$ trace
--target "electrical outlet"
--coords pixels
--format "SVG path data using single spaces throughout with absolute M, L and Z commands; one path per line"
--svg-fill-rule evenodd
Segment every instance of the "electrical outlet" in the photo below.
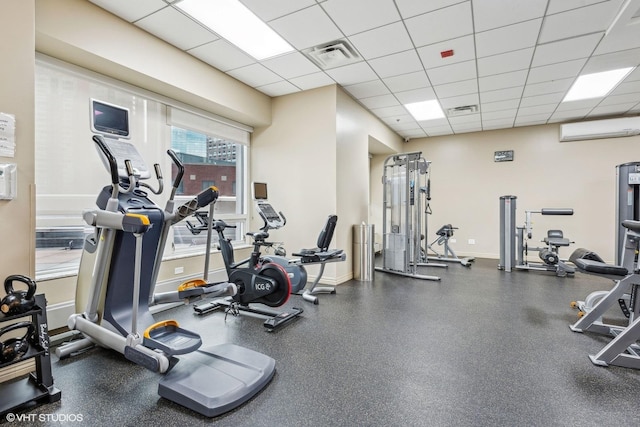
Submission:
M 174 270 L 174 274 L 176 274 L 176 275 L 184 273 L 184 267 L 176 267 Z
M 474 239 L 468 239 L 468 244 L 470 245 L 474 245 L 476 244 L 476 240 Z

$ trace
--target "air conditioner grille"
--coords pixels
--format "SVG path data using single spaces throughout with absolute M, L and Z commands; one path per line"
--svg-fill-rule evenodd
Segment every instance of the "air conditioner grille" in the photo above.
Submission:
M 450 117 L 458 116 L 477 113 L 478 111 L 478 105 L 465 105 L 447 109 L 447 116 Z
M 302 51 L 319 66 L 324 69 L 328 69 L 350 64 L 351 63 L 359 62 L 361 60 L 353 47 L 347 42 L 343 40 L 339 40 L 318 46 Z

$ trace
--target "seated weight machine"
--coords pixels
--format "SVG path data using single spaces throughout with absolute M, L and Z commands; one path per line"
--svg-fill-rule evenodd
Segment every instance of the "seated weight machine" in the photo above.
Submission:
M 557 208 L 544 208 L 538 211 L 525 211 L 525 226 L 515 227 L 516 196 L 501 196 L 500 201 L 500 260 L 499 269 L 509 272 L 513 269 L 520 270 L 530 270 L 554 272 L 559 278 L 575 274 L 575 269 L 560 259 L 559 248 L 569 246 L 572 242 L 564 237 L 562 230 L 548 230 L 547 235 L 542 241 L 547 245 L 543 247 L 529 246 L 528 242 L 532 235 L 532 226 L 531 215 L 537 213 L 544 215 L 573 215 L 573 209 Z M 542 263 L 527 261 L 528 251 L 537 252 Z

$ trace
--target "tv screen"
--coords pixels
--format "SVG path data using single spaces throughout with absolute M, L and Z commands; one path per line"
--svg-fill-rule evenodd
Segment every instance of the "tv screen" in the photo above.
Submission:
M 92 131 L 109 137 L 126 138 L 130 138 L 129 121 L 129 109 L 93 99 L 91 101 L 91 127 Z
M 253 185 L 254 199 L 257 200 L 267 200 L 267 184 L 265 183 L 254 182 Z

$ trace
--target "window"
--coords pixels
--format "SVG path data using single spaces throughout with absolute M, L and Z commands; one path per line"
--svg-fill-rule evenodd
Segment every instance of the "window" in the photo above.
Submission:
M 95 208 L 97 195 L 110 181 L 108 172 L 102 163 L 92 140 L 89 111 L 91 98 L 128 108 L 130 112 L 131 141 L 149 164 L 159 163 L 164 174 L 165 190 L 161 195 L 148 195 L 158 206 L 165 207 L 170 192 L 169 170 L 175 177 L 175 170 L 166 150 L 173 147 L 185 164 L 187 171 L 177 190 L 177 205 L 187 201 L 205 188 L 213 184 L 220 189 L 220 196 L 215 206 L 215 214 L 230 224 L 238 224 L 238 230 L 229 229 L 229 237 L 241 239 L 246 221 L 246 169 L 250 128 L 218 117 L 200 112 L 188 111 L 188 107 L 174 108 L 177 102 L 50 58 L 38 55 L 36 63 L 36 120 L 35 143 L 36 217 L 36 278 L 76 274 L 80 259 L 84 237 L 93 231 L 82 219 L 82 211 Z M 203 252 L 206 233 L 200 237 L 189 233 L 184 221 L 173 227 L 165 251 L 165 257 L 178 253 Z M 157 185 L 152 177 L 150 184 L 156 189 Z
M 246 146 L 212 135 L 197 131 L 171 126 L 171 147 L 184 165 L 185 169 L 181 187 L 177 191 L 176 200 L 182 203 L 187 202 L 200 192 L 212 186 L 216 187 L 220 193 L 215 205 L 214 219 L 224 219 L 227 223 L 238 226 L 235 230 L 231 228 L 225 230 L 225 235 L 233 240 L 241 240 L 246 221 L 246 212 L 243 199 L 236 196 L 236 183 L 244 181 L 246 150 Z M 194 250 L 203 250 L 206 242 L 205 224 L 193 219 L 188 219 L 190 227 L 186 224 L 175 224 L 173 231 L 175 252 L 182 252 Z M 176 176 L 177 170 L 173 165 L 172 170 L 172 176 Z M 217 243 L 217 237 L 214 233 L 212 242 Z

